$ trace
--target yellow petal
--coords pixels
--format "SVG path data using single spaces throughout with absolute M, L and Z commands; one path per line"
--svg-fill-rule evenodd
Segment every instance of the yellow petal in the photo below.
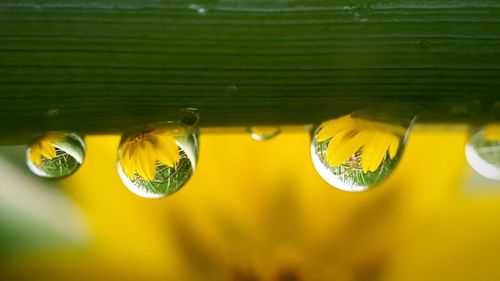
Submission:
M 345 162 L 353 156 L 370 137 L 363 131 L 356 134 L 352 136 L 352 134 L 344 130 L 344 133 L 338 134 L 331 140 L 328 146 L 326 155 L 326 159 L 330 165 L 335 166 L 340 165 Z
M 139 175 L 148 180 L 153 180 L 155 176 L 156 172 L 156 161 L 154 155 L 154 149 L 152 145 L 149 141 L 143 141 L 137 146 L 135 153 L 136 156 L 135 161 Z
M 135 173 L 136 169 L 134 161 L 134 158 L 129 157 L 128 153 L 130 149 L 130 145 L 126 150 L 125 147 L 122 151 L 122 156 L 120 160 L 120 164 L 124 172 L 129 179 L 133 180 L 134 178 Z
M 135 144 L 130 142 L 125 142 L 122 147 L 120 152 L 121 152 L 120 158 L 123 159 L 130 160 L 134 150 Z
M 346 130 L 355 129 L 355 124 L 353 120 L 350 115 L 347 115 L 342 117 L 324 122 L 321 128 L 318 133 L 316 138 L 318 142 L 324 141 L 335 136 L 336 135 L 341 133 Z
M 380 133 L 372 130 L 373 134 L 373 139 L 365 144 L 363 148 L 361 159 L 361 163 L 364 174 L 368 171 L 372 172 L 378 169 L 387 151 L 389 145 L 390 139 L 390 135 L 384 133 Z
M 41 156 L 40 146 L 39 144 L 35 144 L 30 147 L 30 149 L 29 156 L 30 160 L 33 164 L 37 166 L 41 164 L 42 161 Z
M 485 140 L 490 141 L 500 141 L 500 124 L 492 124 L 485 127 L 484 136 Z
M 172 167 L 178 162 L 180 161 L 180 156 L 179 149 L 175 140 L 174 136 L 163 136 L 165 137 L 158 138 L 158 142 L 155 148 L 156 155 L 158 160 L 167 166 Z
M 56 150 L 52 143 L 48 141 L 42 140 L 40 143 L 40 147 L 41 155 L 48 159 L 53 159 L 56 155 Z
M 389 156 L 392 160 L 396 156 L 399 146 L 399 142 L 400 142 L 399 138 L 393 135 L 391 138 L 389 146 Z

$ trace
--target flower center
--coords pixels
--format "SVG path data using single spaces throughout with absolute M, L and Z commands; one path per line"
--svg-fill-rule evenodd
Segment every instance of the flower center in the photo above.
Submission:
M 135 144 L 143 142 L 145 138 L 146 133 L 141 133 L 134 135 L 130 140 L 131 143 Z

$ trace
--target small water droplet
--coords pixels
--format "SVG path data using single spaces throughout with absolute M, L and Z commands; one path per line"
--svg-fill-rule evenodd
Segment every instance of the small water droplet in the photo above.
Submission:
M 228 87 L 227 85 L 227 89 L 230 93 L 234 93 L 238 92 L 238 87 L 235 85 L 229 85 Z
M 450 107 L 449 112 L 451 114 L 456 118 L 461 119 L 465 119 L 475 115 L 479 112 L 481 111 L 481 103 L 477 100 L 471 99 L 469 100 L 455 103 Z
M 358 6 L 352 7 L 351 11 L 352 11 L 354 19 L 355 19 L 361 22 L 365 22 L 368 21 L 368 18 L 372 10 L 372 9 L 370 6 L 366 5 L 360 5 L 362 6 Z
M 179 190 L 189 179 L 195 170 L 198 154 L 198 143 L 197 134 L 192 130 L 178 126 L 171 126 L 169 127 L 159 128 L 123 136 L 119 147 L 117 167 L 119 175 L 126 187 L 136 195 L 146 198 L 160 198 L 171 194 Z
M 50 116 L 54 116 L 59 115 L 60 111 L 60 110 L 56 108 L 52 108 L 52 109 L 47 110 L 46 115 Z
M 500 180 L 500 123 L 493 124 L 490 124 L 478 129 L 474 130 L 465 149 L 466 157 L 469 164 L 477 173 L 487 178 L 498 180 Z
M 400 159 L 408 136 L 408 129 L 399 126 L 346 115 L 337 119 L 329 120 L 321 124 L 313 134 L 311 146 L 311 156 L 315 168 L 322 178 L 335 188 L 346 191 L 357 192 L 366 190 L 376 185 L 384 180 L 392 173 Z
M 280 127 L 272 126 L 254 126 L 248 128 L 248 131 L 253 139 L 257 141 L 265 141 L 271 139 L 276 136 L 281 132 L 281 128 Z
M 186 126 L 194 126 L 198 124 L 200 118 L 198 109 L 194 108 L 185 108 L 180 111 L 180 117 L 179 119 L 182 124 Z
M 196 10 L 198 14 L 203 15 L 207 13 L 207 9 L 204 7 L 198 4 L 192 4 L 188 6 L 190 7 L 189 8 L 193 10 Z
M 425 40 L 421 40 L 420 42 L 419 40 L 419 46 L 424 50 L 428 51 L 430 48 L 431 44 L 430 42 Z
M 75 172 L 83 163 L 85 152 L 85 144 L 81 137 L 74 133 L 53 132 L 48 134 L 37 140 L 28 147 L 26 154 L 27 164 L 29 168 L 35 175 L 46 178 L 61 178 L 69 175 Z

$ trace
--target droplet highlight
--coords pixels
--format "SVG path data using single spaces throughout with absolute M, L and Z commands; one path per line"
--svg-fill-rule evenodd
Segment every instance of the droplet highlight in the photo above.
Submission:
M 273 138 L 278 135 L 281 131 L 281 127 L 271 126 L 252 126 L 254 127 L 250 127 L 246 130 L 250 133 L 251 138 L 257 141 L 264 141 L 269 140 Z
M 85 152 L 85 145 L 83 139 L 75 133 L 70 133 L 57 132 L 47 134 L 30 145 L 26 152 L 27 165 L 31 172 L 38 176 L 45 178 L 61 178 L 72 174 L 81 166 L 84 160 Z
M 500 123 L 490 124 L 478 129 L 474 130 L 465 148 L 466 159 L 472 168 L 479 174 L 489 179 L 500 180 Z
M 198 141 L 196 132 L 188 128 L 179 126 L 155 129 L 123 136 L 119 147 L 117 167 L 119 175 L 125 186 L 132 192 L 140 197 L 149 198 L 160 198 L 174 193 L 184 186 L 192 175 L 196 167 L 198 152 Z
M 407 129 L 401 126 L 346 115 L 337 119 L 328 120 L 320 125 L 313 134 L 311 146 L 311 156 L 315 168 L 322 178 L 332 186 L 343 191 L 356 192 L 364 191 L 373 187 L 383 181 L 392 173 L 400 159 L 408 136 Z

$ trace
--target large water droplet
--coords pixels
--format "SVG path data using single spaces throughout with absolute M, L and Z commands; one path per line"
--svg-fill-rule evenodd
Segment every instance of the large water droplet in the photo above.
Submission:
M 195 170 L 198 154 L 198 141 L 196 133 L 190 129 L 178 126 L 168 127 L 155 129 L 123 136 L 119 147 L 117 168 L 120 177 L 127 188 L 137 195 L 146 198 L 160 198 L 172 194 L 181 188 L 189 179 Z
M 55 132 L 47 134 L 30 145 L 26 152 L 27 164 L 29 168 L 35 175 L 46 178 L 59 178 L 67 176 L 73 173 L 80 167 L 83 162 L 85 153 L 85 144 L 81 137 L 74 133 Z
M 271 139 L 276 136 L 281 132 L 281 128 L 280 127 L 272 126 L 254 126 L 248 128 L 248 131 L 253 139 L 257 141 L 265 141 Z
M 467 161 L 474 170 L 479 174 L 487 178 L 498 180 L 500 180 L 500 123 L 495 124 L 490 124 L 482 128 L 477 129 L 473 132 L 465 149 Z
M 392 173 L 401 157 L 407 137 L 407 129 L 401 126 L 373 121 L 363 118 L 359 118 L 347 115 L 336 119 L 328 120 L 320 125 L 314 133 L 311 146 L 311 154 L 313 163 L 317 171 L 323 179 L 336 188 L 344 191 L 357 192 L 366 190 L 380 183 Z

